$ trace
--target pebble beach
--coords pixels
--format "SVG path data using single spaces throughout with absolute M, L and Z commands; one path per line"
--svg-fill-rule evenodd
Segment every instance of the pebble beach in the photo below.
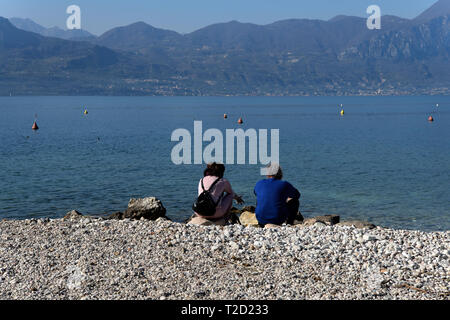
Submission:
M 449 300 L 450 287 L 450 232 L 426 232 L 406 230 L 395 230 L 378 227 L 371 229 L 359 229 L 349 226 L 328 226 L 321 224 L 263 229 L 236 225 L 224 226 L 198 226 L 172 222 L 162 218 L 155 221 L 141 220 L 109 220 L 84 218 L 71 220 L 59 219 L 4 220 L 0 222 L 0 299 L 137 299 L 168 300 L 191 299 L 198 300 L 221 299 L 229 300 L 270 299 L 296 300 L 309 299 L 403 299 Z

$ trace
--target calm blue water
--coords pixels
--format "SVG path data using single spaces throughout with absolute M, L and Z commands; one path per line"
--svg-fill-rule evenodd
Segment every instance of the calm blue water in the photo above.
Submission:
M 193 120 L 202 120 L 204 129 L 211 128 L 225 129 L 238 127 L 236 121 L 241 115 L 245 122 L 243 128 L 280 128 L 280 159 L 286 179 L 298 187 L 302 194 L 301 211 L 306 216 L 321 214 L 340 214 L 343 219 L 363 219 L 388 227 L 427 230 L 450 230 L 450 101 L 448 97 L 241 97 L 220 98 L 197 97 L 0 97 L 0 218 L 60 217 L 73 208 L 88 214 L 99 214 L 125 209 L 130 197 L 156 196 L 162 200 L 170 217 L 181 221 L 189 216 L 203 165 L 175 166 L 170 159 L 171 149 L 175 144 L 170 141 L 172 130 L 183 127 L 193 132 Z M 228 165 L 226 173 L 236 192 L 242 195 L 248 204 L 254 204 L 253 186 L 258 181 L 260 165 Z M 30 129 L 36 113 L 40 130 L 35 133 Z M 339 103 L 345 104 L 345 117 L 339 117 Z M 436 121 L 432 124 L 426 120 L 431 113 Z M 83 116 L 84 106 L 88 107 L 89 115 Z M 223 119 L 224 112 L 230 116 L 228 120 Z

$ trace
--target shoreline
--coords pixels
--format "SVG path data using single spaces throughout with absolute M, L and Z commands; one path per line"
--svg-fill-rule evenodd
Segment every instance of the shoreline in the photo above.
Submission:
M 352 226 L 358 229 L 370 229 L 375 228 L 386 229 L 396 231 L 405 231 L 414 232 L 433 233 L 438 232 L 443 233 L 450 232 L 450 229 L 442 230 L 433 230 L 413 228 L 392 227 L 390 226 L 379 224 L 374 224 L 368 220 L 350 219 L 345 219 L 332 226 Z M 44 217 L 40 217 L 14 218 L 15 217 L 0 218 L 0 222 L 9 221 L 21 221 L 19 222 L 34 221 L 47 222 L 52 221 L 65 220 L 64 216 L 52 217 Z M 113 216 L 120 212 L 108 212 L 110 213 L 94 214 L 82 214 L 81 217 L 93 220 L 104 221 L 110 221 L 115 220 L 119 221 L 124 220 L 137 220 L 135 219 L 119 219 Z M 185 225 L 192 219 L 193 215 L 188 215 L 183 218 L 174 217 L 167 215 L 162 218 L 173 223 Z M 305 221 L 311 221 L 324 216 L 313 215 L 313 216 L 304 216 Z M 297 224 L 289 226 L 283 223 L 282 227 L 292 228 L 301 226 Z M 239 225 L 238 223 L 230 224 L 231 225 Z M 331 225 L 325 223 L 326 227 Z M 317 222 L 321 222 L 319 219 Z
M 371 225 L 375 226 L 376 228 L 393 230 L 394 231 L 407 231 L 412 232 L 435 233 L 445 233 L 450 232 L 450 229 L 444 230 L 425 230 L 414 228 L 406 229 L 408 228 L 395 227 L 391 227 L 383 225 L 376 225 L 366 220 L 356 220 L 350 219 L 348 220 L 344 220 L 337 224 L 337 226 L 349 226 L 351 227 L 350 223 L 354 222 L 358 224 L 367 225 L 358 227 L 357 225 L 352 225 L 357 229 L 364 229 Z M 53 221 L 64 220 L 64 217 L 29 217 L 27 218 L 1 218 L 0 222 L 9 221 L 18 221 L 22 222 L 31 221 L 41 221 L 40 223 L 44 222 Z M 89 215 L 89 214 L 82 216 L 92 220 L 105 221 L 110 221 L 114 220 L 121 221 L 120 219 L 109 218 L 113 214 L 109 213 L 108 214 L 96 215 L 95 214 Z M 184 218 L 174 218 L 170 216 L 166 216 L 164 219 L 173 223 L 185 225 L 193 216 L 187 216 Z M 318 216 L 309 216 L 304 218 L 307 220 L 314 219 Z M 290 226 L 283 223 L 282 227 L 296 227 L 296 225 Z M 123 219 L 128 221 L 134 219 Z M 239 225 L 237 224 L 230 224 L 233 225 Z M 297 227 L 301 227 L 298 224 Z
M 266 299 L 300 300 L 305 299 L 429 299 L 448 300 L 450 293 L 450 232 L 428 232 L 382 228 L 360 229 L 348 226 L 314 224 L 307 226 L 264 229 L 236 225 L 224 226 L 196 226 L 173 222 L 160 218 L 155 221 L 143 220 L 107 220 L 87 217 L 68 219 L 48 219 L 4 220 L 0 222 L 0 299 L 191 299 L 198 300 L 221 299 L 229 300 Z

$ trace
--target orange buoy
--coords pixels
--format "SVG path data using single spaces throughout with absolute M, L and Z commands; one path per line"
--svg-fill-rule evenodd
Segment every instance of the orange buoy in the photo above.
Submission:
M 243 119 L 241 118 L 238 119 L 238 124 L 243 124 Z
M 224 114 L 224 119 L 227 119 L 228 118 L 227 114 Z
M 432 116 L 429 116 L 428 119 L 429 122 L 433 122 L 434 120 Z
M 39 128 L 35 120 L 32 127 L 32 130 L 38 130 Z

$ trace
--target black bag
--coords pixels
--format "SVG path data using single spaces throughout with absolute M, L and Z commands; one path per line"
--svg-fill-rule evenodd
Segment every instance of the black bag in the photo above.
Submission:
M 199 195 L 197 199 L 194 203 L 192 207 L 193 210 L 200 215 L 205 217 L 212 216 L 216 213 L 216 208 L 222 197 L 222 194 L 219 198 L 217 202 L 214 201 L 210 193 L 210 191 L 220 179 L 219 177 L 211 186 L 209 190 L 205 190 L 205 188 L 203 182 L 203 178 L 201 181 L 201 186 L 203 190 L 203 192 Z

